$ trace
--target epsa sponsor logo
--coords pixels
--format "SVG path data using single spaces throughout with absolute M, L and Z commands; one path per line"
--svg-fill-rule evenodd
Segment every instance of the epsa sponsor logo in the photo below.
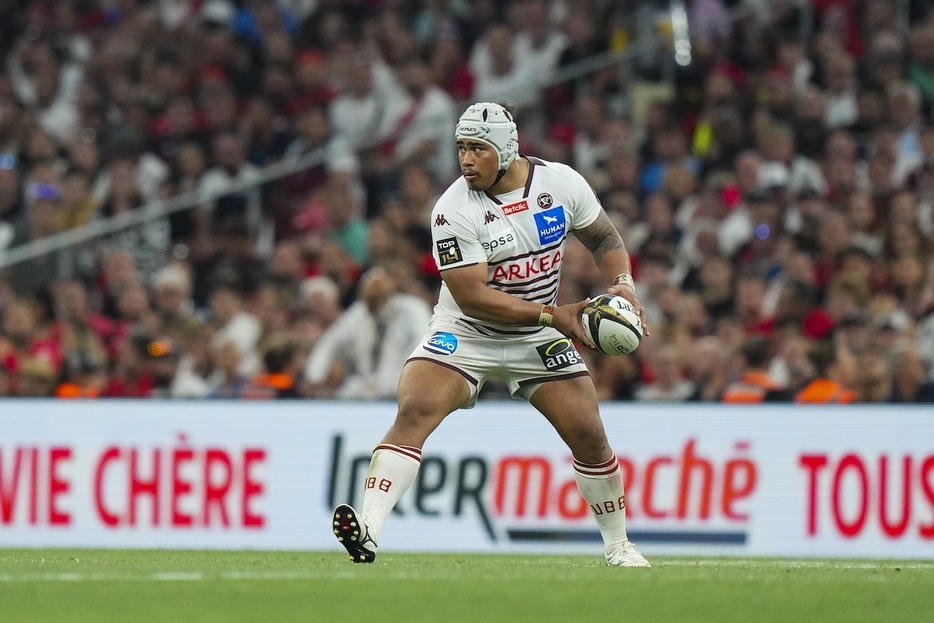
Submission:
M 573 458 L 530 454 L 423 455 L 415 482 L 394 510 L 394 521 L 414 516 L 436 519 L 444 517 L 480 523 L 492 542 L 505 538 L 514 542 L 599 540 L 591 516 L 625 510 L 627 517 L 638 520 L 631 533 L 639 535 L 639 542 L 746 545 L 749 511 L 758 483 L 758 468 L 754 460 L 743 455 L 750 449 L 747 442 L 735 442 L 736 455 L 718 460 L 698 452 L 698 441 L 692 437 L 674 452 L 653 454 L 639 461 L 620 455 L 619 462 L 626 491 L 625 497 L 589 505 L 579 493 L 572 466 Z M 329 512 L 338 501 L 353 505 L 359 502 L 372 451 L 346 452 L 344 435 L 333 436 L 325 505 Z M 386 482 L 386 491 L 394 484 Z
M 556 271 L 560 268 L 562 255 L 560 250 L 556 250 L 552 253 L 528 258 L 512 262 L 496 265 L 493 270 L 491 281 L 505 282 L 530 279 Z
M 453 354 L 456 350 L 458 346 L 458 341 L 455 335 L 448 332 L 443 332 L 437 331 L 431 335 L 423 346 L 424 349 L 435 354 L 448 355 Z
M 529 209 L 527 201 L 523 201 L 525 200 L 516 203 L 503 206 L 502 210 L 505 216 L 509 216 L 525 211 Z
M 516 238 L 513 232 L 509 231 L 502 234 L 495 238 L 483 240 L 481 242 L 482 247 L 487 251 L 491 252 L 498 249 L 502 250 L 514 247 L 517 243 Z
M 545 244 L 560 240 L 564 237 L 567 225 L 565 214 L 562 205 L 537 213 L 534 216 L 538 229 L 539 239 L 541 244 Z
M 440 266 L 446 266 L 461 261 L 463 258 L 457 239 L 453 237 L 441 240 L 437 240 L 436 244 Z
M 537 346 L 536 350 L 548 370 L 559 370 L 582 362 L 582 359 L 572 343 L 568 338 L 562 338 L 543 345 Z

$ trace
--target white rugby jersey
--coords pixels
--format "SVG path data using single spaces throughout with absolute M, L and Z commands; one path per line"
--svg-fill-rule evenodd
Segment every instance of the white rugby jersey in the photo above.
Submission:
M 431 216 L 434 258 L 440 270 L 485 263 L 488 267 L 488 286 L 529 301 L 546 305 L 556 301 L 566 238 L 570 230 L 583 228 L 593 223 L 602 209 L 592 189 L 582 176 L 569 166 L 526 156 L 531 166 L 525 187 L 496 196 L 469 189 L 463 176 L 458 178 L 437 201 Z M 526 335 L 540 331 L 542 327 L 526 327 L 482 321 L 468 316 L 461 311 L 446 284 L 442 284 L 439 301 L 434 310 L 434 315 L 452 321 L 470 332 L 491 337 Z

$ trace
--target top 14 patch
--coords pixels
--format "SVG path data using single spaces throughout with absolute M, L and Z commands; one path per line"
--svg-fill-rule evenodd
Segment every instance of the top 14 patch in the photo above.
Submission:
M 459 244 L 456 238 L 452 237 L 436 241 L 436 247 L 439 258 L 439 262 L 441 267 L 456 263 L 462 261 L 463 257 Z
M 546 244 L 560 240 L 564 237 L 567 226 L 566 218 L 563 206 L 559 206 L 540 212 L 533 214 L 538 230 L 539 239 L 541 244 Z

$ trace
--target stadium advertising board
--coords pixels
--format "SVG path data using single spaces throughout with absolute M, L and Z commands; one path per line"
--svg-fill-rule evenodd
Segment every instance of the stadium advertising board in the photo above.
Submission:
M 330 531 L 331 509 L 338 502 L 359 503 L 370 452 L 394 417 L 393 404 L 334 402 L 98 402 L 10 401 L 2 404 L 4 425 L 0 443 L 0 547 L 130 547 L 339 550 Z M 630 535 L 643 552 L 680 554 L 926 558 L 934 554 L 934 414 L 921 407 L 759 407 L 603 404 L 603 417 L 624 472 Z M 381 535 L 384 551 L 531 552 L 550 553 L 599 552 L 599 536 L 589 508 L 577 492 L 569 453 L 546 422 L 523 402 L 495 402 L 451 415 L 428 441 L 417 481 L 400 503 Z

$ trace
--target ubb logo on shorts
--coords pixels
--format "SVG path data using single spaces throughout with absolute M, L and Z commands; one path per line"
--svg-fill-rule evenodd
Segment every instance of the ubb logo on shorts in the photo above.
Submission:
M 559 370 L 582 362 L 582 358 L 576 350 L 571 341 L 567 338 L 560 338 L 549 343 L 535 347 L 547 369 L 552 370 Z
M 435 354 L 446 355 L 454 354 L 458 346 L 458 341 L 455 335 L 448 332 L 435 331 L 427 340 L 427 343 L 423 345 L 424 349 Z

